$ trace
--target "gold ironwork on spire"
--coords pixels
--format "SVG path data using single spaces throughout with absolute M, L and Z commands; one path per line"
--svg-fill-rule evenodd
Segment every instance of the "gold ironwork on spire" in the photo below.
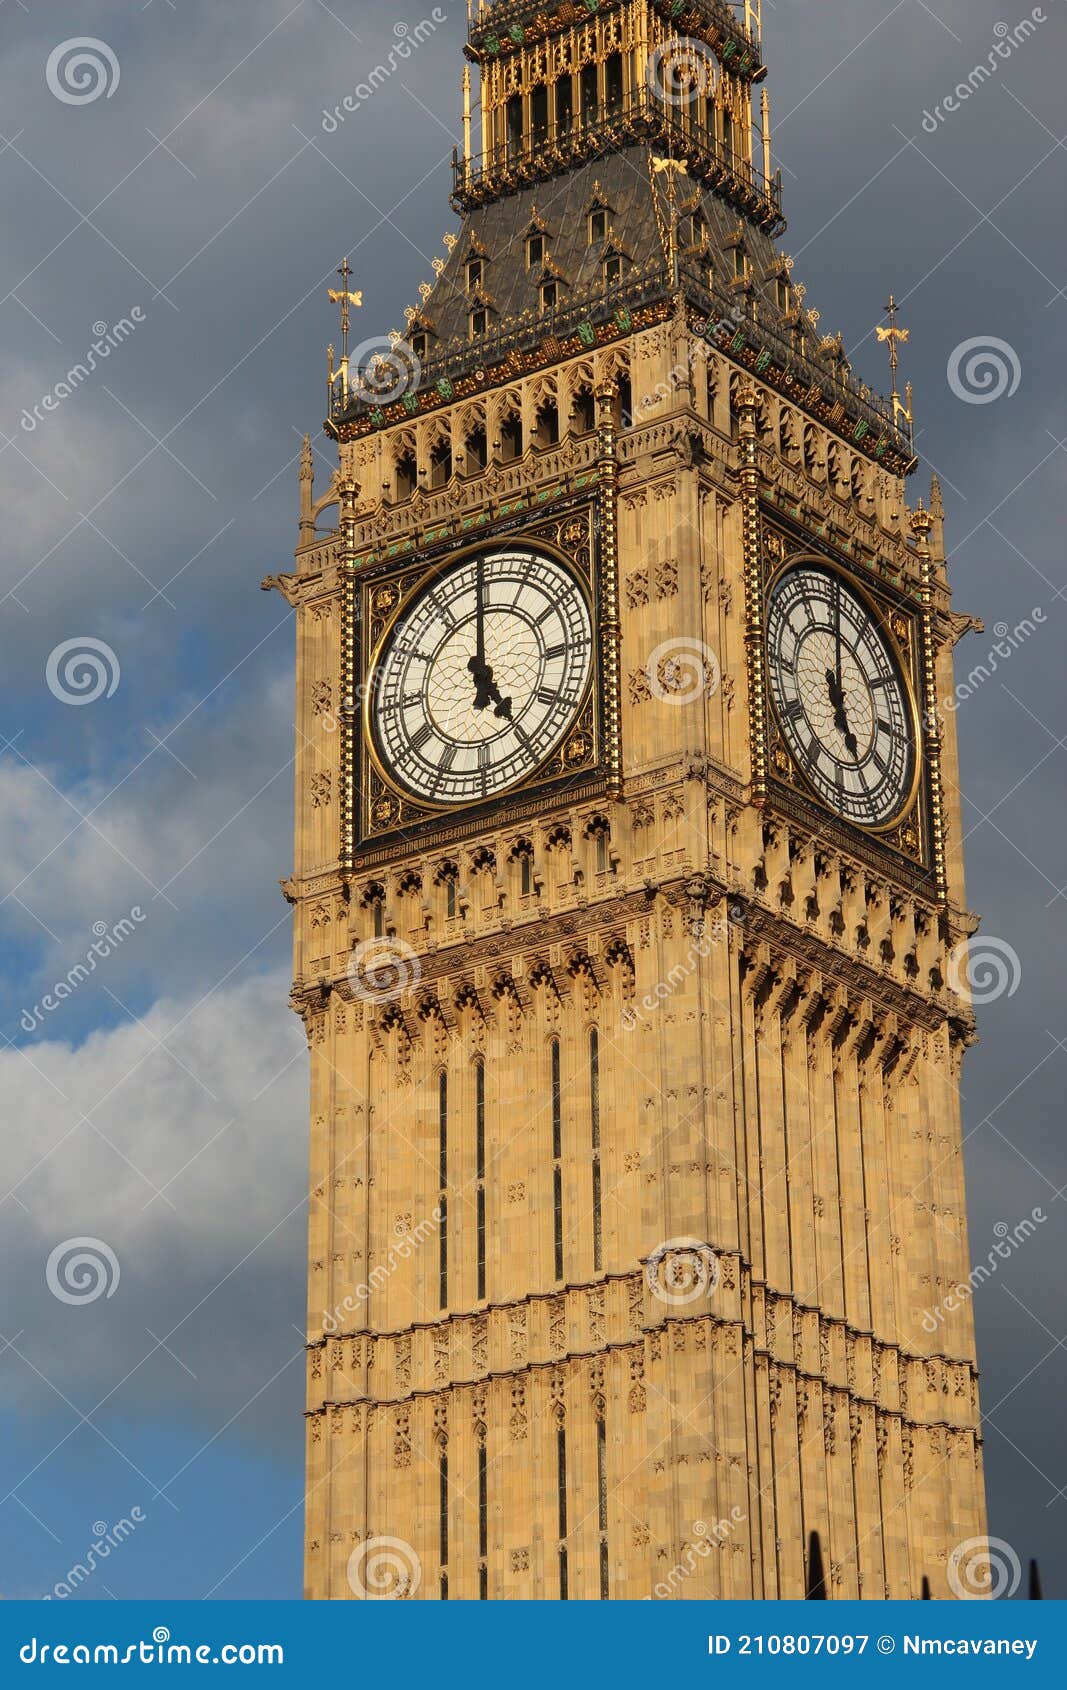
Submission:
M 678 223 L 676 173 L 686 174 L 685 162 L 669 155 L 665 157 L 650 157 L 650 168 L 653 181 L 656 175 L 667 172 L 667 192 L 668 214 L 665 248 L 665 252 L 672 291 L 677 289 L 679 280 L 677 227 Z M 661 228 L 661 241 L 664 236 Z M 659 214 L 657 205 L 657 219 Z
M 897 385 L 897 372 L 899 360 L 898 343 L 908 341 L 911 330 L 899 326 L 896 321 L 897 306 L 894 297 L 891 293 L 885 309 L 889 319 L 888 326 L 876 325 L 876 333 L 878 340 L 889 345 L 889 358 L 892 381 L 891 399 L 895 425 L 900 417 L 906 422 L 909 445 L 913 445 L 913 415 L 911 382 L 905 384 L 905 398 L 901 399 Z

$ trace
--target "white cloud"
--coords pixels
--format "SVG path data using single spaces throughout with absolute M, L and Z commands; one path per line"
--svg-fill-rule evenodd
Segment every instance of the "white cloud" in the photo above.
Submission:
M 160 999 L 139 1023 L 92 1034 L 78 1049 L 54 1040 L 0 1054 L 0 1084 L 7 1104 L 0 1191 L 7 1239 L 2 1325 L 49 1383 L 9 1356 L 5 1369 L 5 1391 L 25 1415 L 65 1414 L 59 1392 L 86 1411 L 115 1389 L 111 1407 L 144 1418 L 149 1402 L 210 1435 L 299 1350 L 303 1302 L 304 1201 L 306 1189 L 306 1058 L 303 1031 L 286 1003 L 287 979 L 272 973 L 226 987 L 205 998 Z M 120 1265 L 115 1294 L 72 1305 L 56 1298 L 46 1286 L 46 1263 L 55 1246 L 70 1238 L 100 1239 Z M 163 1338 L 182 1365 L 154 1344 Z

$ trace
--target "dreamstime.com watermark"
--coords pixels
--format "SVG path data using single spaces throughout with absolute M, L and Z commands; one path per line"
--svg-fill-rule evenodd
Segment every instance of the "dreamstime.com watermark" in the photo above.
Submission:
M 664 1580 L 658 1581 L 647 1600 L 669 1599 L 686 1580 L 696 1571 L 707 1556 L 731 1538 L 747 1517 L 740 1507 L 735 1505 L 728 1516 L 715 1522 L 709 1527 L 704 1520 L 693 1522 L 692 1531 L 695 1541 L 686 1545 L 682 1560 L 673 1567 Z
M 1035 6 L 1030 13 L 1013 26 L 1000 22 L 994 25 L 993 33 L 996 39 L 985 61 L 979 62 L 968 75 L 931 110 L 923 110 L 922 127 L 927 134 L 934 134 L 940 126 L 989 80 L 999 72 L 1001 62 L 1011 58 L 1015 50 L 1034 35 L 1038 26 L 1049 20 L 1041 6 Z
M 189 1644 L 171 1642 L 171 1631 L 166 1626 L 156 1626 L 150 1638 L 123 1645 L 111 1643 L 55 1643 L 38 1640 L 35 1635 L 19 1649 L 19 1658 L 22 1664 L 115 1666 L 136 1663 L 147 1665 L 283 1665 L 285 1660 L 283 1645 L 276 1643 L 259 1643 Z
M 76 963 L 32 1008 L 22 1010 L 20 1025 L 27 1034 L 33 1032 L 94 973 L 99 963 L 113 954 L 147 917 L 139 906 L 133 906 L 128 917 L 123 917 L 110 927 L 103 920 L 93 923 L 92 931 L 95 937 L 83 961 Z
M 717 1256 L 708 1243 L 691 1237 L 676 1237 L 661 1243 L 648 1257 L 645 1264 L 645 1279 L 651 1293 L 659 1301 L 670 1307 L 679 1307 L 710 1296 L 717 1290 L 720 1282 L 720 1269 Z
M 349 960 L 347 974 L 354 995 L 362 1000 L 383 1002 L 394 1001 L 419 983 L 422 971 L 420 960 L 412 945 L 390 934 L 360 940 L 354 947 Z
M 706 371 L 715 350 L 714 343 L 723 330 L 735 332 L 745 321 L 745 304 L 739 300 L 724 316 L 717 316 L 707 321 L 699 337 L 690 341 L 687 355 L 673 366 L 664 378 L 644 394 L 634 408 L 631 420 L 635 425 L 643 421 L 662 402 L 673 397 L 680 389 L 691 385 L 694 374 L 699 370 Z
M 684 961 L 675 964 L 666 976 L 634 1003 L 624 1009 L 620 1019 L 622 1028 L 627 1031 L 632 1030 L 649 1015 L 660 1008 L 693 974 L 701 961 L 706 959 L 721 941 L 728 930 L 729 925 L 743 922 L 743 906 L 730 904 L 726 913 L 713 923 L 694 939 L 688 948 Z
M 75 1563 L 59 1581 L 43 1596 L 41 1600 L 65 1599 L 74 1594 L 127 1539 L 133 1535 L 137 1528 L 147 1517 L 139 1505 L 130 1508 L 130 1513 L 111 1526 L 101 1520 L 93 1523 L 92 1530 L 93 1540 L 81 1561 Z
M 1015 995 L 1021 982 L 1022 966 L 1018 953 L 1008 942 L 994 935 L 983 935 L 979 937 L 961 940 L 949 951 L 946 968 L 946 983 L 950 991 L 970 999 L 971 1005 L 981 1005 Z
M 962 1600 L 985 1599 L 1010 1599 L 1018 1588 L 1022 1574 L 1020 1559 L 1013 1547 L 1004 1540 L 992 1537 L 977 1537 L 965 1541 L 954 1547 L 949 1558 L 947 1570 L 948 1583 L 956 1598 Z
M 75 393 L 110 355 L 130 337 L 136 328 L 146 321 L 146 312 L 138 305 L 131 308 L 130 313 L 111 325 L 100 319 L 92 324 L 93 339 L 87 351 L 80 360 L 69 368 L 65 375 L 31 407 L 24 408 L 19 424 L 25 433 L 33 433 L 48 413 L 56 412 L 63 401 Z
M 951 351 L 946 368 L 948 386 L 955 397 L 969 405 L 987 405 L 1003 397 L 1012 397 L 1018 389 L 1022 376 L 1021 360 L 1012 345 L 1000 337 L 986 333 L 963 340 Z
M 347 1566 L 347 1579 L 354 1596 L 364 1600 L 376 1599 L 393 1600 L 410 1598 L 417 1592 L 422 1578 L 421 1561 L 412 1546 L 404 1540 L 388 1536 L 374 1536 L 359 1544 L 351 1553 Z
M 1035 607 L 1029 616 L 1022 618 L 1013 628 L 1003 621 L 998 621 L 993 628 L 995 640 L 985 657 L 972 667 L 966 677 L 957 683 L 952 693 L 938 702 L 938 712 L 953 713 L 998 671 L 999 665 L 1009 658 L 1048 621 L 1044 608 Z
M 60 703 L 78 707 L 90 704 L 102 697 L 110 698 L 116 692 L 121 676 L 121 668 L 117 654 L 107 643 L 93 636 L 81 635 L 62 642 L 51 651 L 46 663 L 45 676 L 48 689 Z
M 997 1222 L 993 1229 L 997 1240 L 984 1262 L 979 1262 L 972 1268 L 967 1280 L 959 1283 L 933 1308 L 923 1311 L 922 1328 L 929 1334 L 935 1333 L 947 1315 L 958 1311 L 972 1298 L 977 1288 L 997 1273 L 1001 1261 L 1008 1260 L 1036 1231 L 1047 1217 L 1039 1206 L 1011 1229 L 1006 1222 Z
M 46 1265 L 45 1278 L 48 1288 L 56 1299 L 71 1306 L 79 1306 L 95 1302 L 101 1297 L 109 1299 L 116 1293 L 121 1275 L 120 1263 L 113 1249 L 103 1240 L 93 1237 L 73 1237 L 60 1242 L 51 1251 Z
M 322 1314 L 322 1330 L 327 1336 L 336 1333 L 347 1318 L 367 1302 L 373 1292 L 381 1289 L 400 1265 L 411 1258 L 426 1240 L 436 1235 L 444 1219 L 444 1213 L 439 1207 L 412 1229 L 401 1231 L 398 1227 L 396 1241 L 390 1246 L 384 1260 L 372 1269 L 367 1279 L 330 1311 Z
M 114 50 L 102 39 L 91 37 L 76 37 L 65 40 L 52 49 L 47 58 L 45 69 L 46 84 L 52 95 L 62 103 L 75 106 L 91 104 L 102 96 L 109 99 L 116 93 L 120 79 L 120 65 Z
M 328 134 L 335 134 L 348 115 L 355 113 L 386 82 L 390 79 L 411 55 L 414 49 L 430 38 L 439 26 L 447 21 L 447 14 L 440 6 L 435 6 L 428 16 L 412 27 L 401 19 L 394 26 L 393 31 L 396 38 L 385 58 L 385 62 L 377 64 L 368 72 L 366 77 L 331 110 L 323 109 L 320 127 Z

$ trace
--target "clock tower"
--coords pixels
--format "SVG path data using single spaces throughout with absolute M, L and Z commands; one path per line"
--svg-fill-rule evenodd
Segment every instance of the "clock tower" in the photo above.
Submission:
M 974 1340 L 967 1298 L 944 1298 L 969 1273 L 958 1087 L 962 1053 L 972 1038 L 954 721 L 937 703 L 952 693 L 952 644 L 969 623 L 949 606 L 940 493 L 909 499 L 910 417 L 855 378 L 839 338 L 824 335 L 784 252 L 756 5 L 707 0 L 502 0 L 475 8 L 465 47 L 465 145 L 454 164 L 455 232 L 405 324 L 368 363 L 331 369 L 328 432 L 339 463 L 320 495 L 305 441 L 295 573 L 273 578 L 297 612 L 297 715 L 293 1005 L 304 1020 L 312 1059 L 305 1592 L 312 1598 L 504 1599 L 789 1598 L 804 1595 L 808 1534 L 819 1530 L 831 1597 L 952 1595 L 953 1552 L 985 1532 Z

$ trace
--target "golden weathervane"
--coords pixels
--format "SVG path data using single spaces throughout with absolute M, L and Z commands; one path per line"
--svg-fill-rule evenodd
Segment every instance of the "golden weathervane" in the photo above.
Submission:
M 909 339 L 910 331 L 897 325 L 896 320 L 897 307 L 894 297 L 891 293 L 885 310 L 890 320 L 888 326 L 876 325 L 877 340 L 889 344 L 889 357 L 892 380 L 891 396 L 894 424 L 902 417 L 906 423 L 909 444 L 913 446 L 913 415 L 911 382 L 905 384 L 905 399 L 901 399 L 897 386 L 898 352 L 898 342 L 905 342 Z
M 335 379 L 340 378 L 343 402 L 348 403 L 348 341 L 350 307 L 362 307 L 362 291 L 349 291 L 348 280 L 352 273 L 347 255 L 337 272 L 342 278 L 343 286 L 340 290 L 328 289 L 328 297 L 331 303 L 340 304 L 341 350 L 341 362 L 336 377 L 333 366 L 333 346 L 328 346 L 328 385 L 332 396 Z

